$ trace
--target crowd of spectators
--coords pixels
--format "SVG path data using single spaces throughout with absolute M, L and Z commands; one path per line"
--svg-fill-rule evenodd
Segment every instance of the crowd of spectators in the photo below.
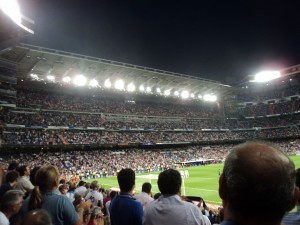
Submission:
M 243 93 L 239 93 L 237 96 L 237 100 L 240 102 L 258 102 L 273 99 L 280 99 L 284 97 L 294 96 L 295 95 L 299 95 L 300 93 L 300 86 L 286 86 L 285 84 L 278 89 L 278 88 L 266 91 L 260 91 L 260 92 L 248 90 L 250 91 Z
M 4 130 L 2 136 L 2 144 L 11 145 L 71 145 L 69 144 L 78 145 L 93 145 L 116 144 L 132 144 L 134 143 L 147 145 L 148 144 L 165 143 L 169 144 L 171 143 L 175 144 L 181 142 L 191 142 L 196 143 L 207 142 L 230 141 L 241 141 L 259 139 L 290 138 L 300 136 L 300 132 L 298 127 L 291 127 L 272 129 L 259 129 L 235 131 L 219 131 L 177 132 L 152 131 L 144 132 L 128 132 L 106 131 L 69 130 L 54 130 L 32 129 L 18 129 L 14 128 Z
M 174 116 L 197 117 L 214 117 L 222 114 L 219 110 L 216 104 L 201 104 L 187 105 L 163 104 L 161 103 L 125 102 L 125 100 L 111 99 L 88 96 L 81 96 L 73 94 L 59 94 L 51 92 L 23 89 L 18 89 L 17 94 L 17 106 L 24 108 L 38 108 L 56 110 L 81 111 L 86 112 L 112 113 L 119 114 L 144 115 L 147 116 Z
M 195 146 L 167 149 L 151 149 L 153 150 L 137 149 L 109 150 L 81 151 L 51 152 L 41 150 L 39 153 L 28 153 L 2 154 L 1 157 L 0 162 L 3 168 L 7 168 L 9 163 L 14 160 L 20 161 L 23 164 L 28 165 L 32 169 L 37 166 L 41 165 L 52 164 L 58 167 L 63 175 L 69 179 L 71 176 L 80 175 L 86 178 L 91 178 L 94 176 L 112 176 L 116 174 L 116 172 L 123 168 L 133 168 L 137 174 L 138 173 L 156 171 L 160 171 L 166 168 L 173 168 L 177 166 L 182 166 L 181 162 L 208 160 L 211 160 L 208 162 L 222 162 L 227 155 L 232 146 L 227 144 L 215 145 Z M 281 141 L 276 144 L 288 154 L 298 154 L 300 151 L 300 140 L 296 140 L 290 141 Z

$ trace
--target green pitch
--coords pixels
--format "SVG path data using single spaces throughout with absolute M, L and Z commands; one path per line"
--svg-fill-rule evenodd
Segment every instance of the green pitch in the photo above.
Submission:
M 213 164 L 215 165 L 210 165 L 184 168 L 189 171 L 189 178 L 184 180 L 185 192 L 186 196 L 199 196 L 203 198 L 207 203 L 221 204 L 221 200 L 218 194 L 218 182 L 219 176 L 218 171 L 223 169 L 223 164 Z M 99 183 L 103 186 L 108 189 L 112 187 L 118 187 L 118 185 L 116 177 L 110 177 L 106 178 L 102 178 L 98 179 Z M 150 180 L 146 178 L 139 178 L 140 174 L 137 174 L 136 185 L 135 191 L 138 193 L 141 191 L 141 187 L 144 182 L 149 182 Z M 159 192 L 157 185 L 157 179 L 151 179 L 152 187 L 152 191 L 155 195 L 155 193 Z M 300 156 L 292 156 L 291 159 L 294 161 L 296 169 L 300 167 Z M 89 182 L 95 179 L 87 180 Z M 159 174 L 157 173 L 150 173 L 153 174 Z M 184 192 L 184 190 L 181 191 Z

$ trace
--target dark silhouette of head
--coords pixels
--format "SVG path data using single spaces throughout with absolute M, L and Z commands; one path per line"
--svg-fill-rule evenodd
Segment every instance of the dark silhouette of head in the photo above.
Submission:
M 132 169 L 126 168 L 128 169 L 123 169 L 118 173 L 117 177 L 120 189 L 123 192 L 129 192 L 133 190 L 135 185 L 135 173 Z
M 160 173 L 158 179 L 158 186 L 160 191 L 162 195 L 170 195 L 179 194 L 181 188 L 182 180 L 180 173 L 176 170 L 172 169 L 168 169 Z

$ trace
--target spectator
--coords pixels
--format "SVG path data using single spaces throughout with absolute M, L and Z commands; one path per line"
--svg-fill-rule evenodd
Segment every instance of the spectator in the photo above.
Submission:
M 10 225 L 9 220 L 12 216 L 17 214 L 19 211 L 22 205 L 23 201 L 23 192 L 19 190 L 10 190 L 5 193 L 1 201 L 0 210 L 0 224 L 3 225 Z
M 162 224 L 167 225 L 167 224 L 178 225 L 186 224 L 193 225 L 201 225 L 205 223 L 203 216 L 201 213 L 199 208 L 193 204 L 182 200 L 179 195 L 181 188 L 182 183 L 182 179 L 180 173 L 176 170 L 172 169 L 168 169 L 160 173 L 157 181 L 159 189 L 162 195 L 156 200 L 149 203 L 145 210 L 144 220 L 143 224 L 146 225 Z
M 145 208 L 148 204 L 149 203 L 154 200 L 151 196 L 152 192 L 151 194 L 152 185 L 150 183 L 146 182 L 142 185 L 142 191 L 141 193 L 134 196 L 137 201 L 141 202 L 142 205 L 144 209 L 145 209 Z
M 42 209 L 35 209 L 37 210 L 33 210 L 29 212 L 28 212 L 23 222 L 22 221 L 22 225 L 52 225 L 51 217 L 50 216 L 47 212 L 46 210 Z
M 277 224 L 279 225 L 285 213 L 294 207 L 299 197 L 299 190 L 295 185 L 295 171 L 293 162 L 281 151 L 267 144 L 261 143 L 246 143 L 236 147 L 230 152 L 225 161 L 224 168 L 219 180 L 219 193 L 223 202 L 225 219 L 221 224 L 254 224 L 258 225 Z
M 5 183 L 1 185 L 0 190 L 0 202 L 2 198 L 5 193 L 10 190 L 14 189 L 17 183 L 17 181 L 19 177 L 19 173 L 13 170 L 11 171 L 10 171 L 6 174 L 5 179 Z
M 37 166 L 33 168 L 30 173 L 30 180 L 34 187 L 36 185 L 35 178 L 36 172 L 42 167 L 39 166 Z
M 95 206 L 92 211 L 91 217 L 89 222 L 88 225 L 104 225 L 104 221 L 103 214 L 100 207 Z
M 30 178 L 30 170 L 29 166 L 25 165 L 23 165 L 19 167 L 18 166 L 17 171 L 19 172 L 20 178 L 19 176 L 18 181 L 15 189 L 17 190 L 21 190 L 22 191 L 24 195 L 28 195 L 32 190 L 34 187 L 31 182 L 29 178 Z
M 59 191 L 61 195 L 66 195 L 68 190 L 68 185 L 64 184 L 60 184 L 58 188 Z
M 111 225 L 142 225 L 143 212 L 143 208 L 140 202 L 137 202 L 132 196 L 135 184 L 135 172 L 131 169 L 123 169 L 118 173 L 117 177 L 120 189 L 120 195 L 116 196 L 112 201 L 110 205 L 109 211 L 110 213 Z
M 94 206 L 98 206 L 102 207 L 103 205 L 103 197 L 102 193 L 98 191 L 99 185 L 98 186 L 98 181 L 93 181 L 90 186 L 91 190 L 86 196 L 85 198 L 86 200 L 90 199 L 93 205 Z
M 69 199 L 72 203 L 74 201 L 74 197 L 75 193 L 74 190 L 75 192 L 76 187 L 74 183 L 72 183 L 69 185 L 69 189 L 67 193 L 66 194 L 66 195 Z
M 111 191 L 109 197 L 110 195 L 110 200 L 106 202 L 105 207 L 104 213 L 105 212 L 107 213 L 105 214 L 109 217 L 110 217 L 109 208 L 112 200 L 117 194 L 117 192 L 115 191 Z
M 290 212 L 285 215 L 282 221 L 285 225 L 287 225 L 300 224 L 300 197 L 297 202 L 297 211 L 295 212 Z M 296 171 L 296 185 L 300 190 L 300 169 L 299 167 Z
M 158 199 L 161 195 L 161 193 L 159 192 L 154 195 L 154 200 Z
M 75 190 L 75 194 L 76 193 L 82 194 L 80 195 L 84 198 L 86 194 L 87 190 L 87 188 L 85 186 L 86 182 L 85 182 L 81 180 L 81 182 L 80 180 L 78 186 Z
M 8 168 L 7 167 L 7 172 L 14 170 L 18 170 L 17 169 L 19 165 L 19 163 L 15 161 L 11 161 L 13 162 L 10 162 Z
M 40 209 L 44 209 L 48 212 L 52 219 L 52 223 L 56 225 L 61 224 L 82 225 L 83 221 L 83 210 L 78 211 L 78 215 L 75 210 L 75 209 L 66 196 L 60 195 L 53 193 L 57 190 L 59 183 L 59 173 L 58 169 L 54 166 L 43 166 L 37 171 L 36 176 L 36 185 L 31 194 L 30 197 L 26 199 L 22 207 L 22 218 L 24 218 L 26 213 L 31 210 Z

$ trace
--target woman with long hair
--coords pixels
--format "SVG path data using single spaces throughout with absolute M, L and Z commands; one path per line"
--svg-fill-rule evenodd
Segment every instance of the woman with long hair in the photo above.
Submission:
M 30 197 L 26 199 L 21 209 L 23 218 L 29 211 L 37 209 L 43 209 L 47 211 L 51 217 L 53 225 L 82 225 L 83 221 L 83 214 L 85 210 L 90 209 L 88 204 L 83 204 L 77 209 L 78 213 L 76 211 L 74 207 L 67 197 L 63 195 L 58 195 L 57 190 L 59 183 L 59 172 L 57 167 L 51 165 L 47 165 L 40 168 L 37 172 L 35 178 L 36 185 L 32 191 Z

